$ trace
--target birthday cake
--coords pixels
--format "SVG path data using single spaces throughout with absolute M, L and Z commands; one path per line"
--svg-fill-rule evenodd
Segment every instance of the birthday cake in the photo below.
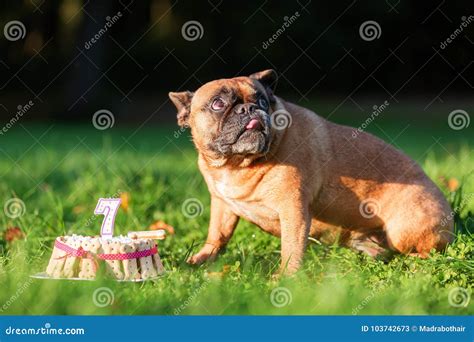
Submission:
M 118 280 L 124 280 L 133 281 L 150 279 L 161 275 L 164 271 L 155 240 L 151 238 L 136 235 L 109 237 L 95 237 L 74 235 L 68 236 L 63 236 L 56 238 L 53 251 L 46 270 L 47 275 L 52 278 L 68 278 L 95 279 L 98 272 L 104 267 L 107 274 Z

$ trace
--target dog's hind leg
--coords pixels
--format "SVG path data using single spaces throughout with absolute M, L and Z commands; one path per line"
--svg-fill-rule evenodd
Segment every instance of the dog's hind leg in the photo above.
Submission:
M 382 232 L 378 233 L 369 234 L 356 232 L 352 232 L 351 237 L 346 243 L 346 246 L 358 251 L 360 251 L 372 257 L 376 258 L 380 258 L 384 259 L 392 255 L 392 251 L 389 250 Z
M 326 245 L 336 244 L 350 248 L 354 250 L 362 252 L 372 257 L 380 257 L 384 258 L 391 254 L 392 254 L 387 245 L 385 235 L 382 228 L 375 232 L 373 231 L 360 230 L 356 231 L 347 229 L 339 226 L 334 226 L 325 224 L 313 218 L 311 229 L 311 236 Z
M 446 229 L 444 230 L 436 225 L 425 224 L 425 225 L 418 224 L 414 226 L 408 225 L 403 227 L 393 226 L 388 223 L 387 230 L 387 235 L 389 244 L 392 249 L 398 252 L 418 257 L 425 258 L 429 256 L 430 251 L 434 249 L 439 251 L 445 248 L 447 244 L 451 241 L 451 228 Z
M 387 221 L 385 229 L 387 236 L 387 241 L 391 249 L 401 253 L 424 258 L 428 257 L 431 250 L 435 249 L 439 251 L 445 248 L 448 243 L 451 242 L 453 235 L 453 225 L 452 221 L 443 220 L 438 216 L 432 215 L 428 212 L 424 212 L 420 211 L 417 215 L 408 216 L 401 214 L 396 219 Z

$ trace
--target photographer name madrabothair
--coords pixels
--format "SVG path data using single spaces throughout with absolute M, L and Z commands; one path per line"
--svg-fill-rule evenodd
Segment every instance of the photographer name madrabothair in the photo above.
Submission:
M 450 325 L 452 326 L 446 326 L 442 325 L 438 326 L 433 325 L 429 326 L 424 325 L 420 325 L 418 331 L 421 332 L 464 332 L 466 327 L 461 325 L 459 326 Z

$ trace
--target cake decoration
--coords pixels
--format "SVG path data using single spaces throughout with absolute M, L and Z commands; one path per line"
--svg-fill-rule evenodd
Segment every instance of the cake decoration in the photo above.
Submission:
M 95 209 L 94 214 L 99 215 L 104 215 L 104 217 L 101 228 L 101 236 L 109 236 L 109 237 L 113 236 L 115 220 L 116 215 L 121 203 L 121 198 L 100 198 Z
M 46 270 L 47 277 L 58 279 L 64 278 L 69 279 L 95 279 L 99 270 L 104 267 L 106 274 L 119 281 L 139 281 L 155 278 L 164 273 L 164 269 L 155 240 L 161 240 L 165 238 L 165 231 L 141 231 L 129 232 L 127 236 L 113 236 L 115 216 L 120 205 L 120 199 L 108 199 L 100 198 L 94 213 L 104 215 L 104 220 L 102 224 L 100 237 L 73 235 L 57 237 L 55 241 L 53 251 Z

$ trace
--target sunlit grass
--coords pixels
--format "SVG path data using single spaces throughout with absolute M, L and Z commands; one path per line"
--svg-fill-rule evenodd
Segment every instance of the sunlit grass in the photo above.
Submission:
M 0 309 L 3 314 L 326 314 L 473 314 L 473 302 L 464 307 L 451 306 L 447 296 L 453 288 L 462 287 L 471 294 L 474 276 L 474 237 L 469 233 L 474 227 L 474 200 L 463 203 L 462 199 L 474 192 L 472 141 L 463 141 L 452 144 L 433 144 L 432 133 L 412 130 L 397 140 L 397 144 L 420 162 L 427 173 L 441 188 L 457 211 L 455 218 L 458 232 L 454 243 L 443 253 L 434 253 L 430 259 L 422 260 L 399 255 L 385 263 L 337 246 L 324 246 L 312 243 L 307 250 L 304 268 L 296 278 L 273 281 L 271 277 L 279 262 L 279 241 L 246 222 L 241 222 L 227 249 L 215 263 L 195 268 L 188 267 L 184 261 L 189 252 L 197 250 L 205 239 L 209 217 L 209 197 L 206 186 L 197 169 L 196 156 L 187 133 L 174 138 L 173 129 L 144 128 L 127 141 L 133 131 L 125 128 L 102 132 L 89 127 L 54 127 L 37 143 L 25 129 L 38 139 L 48 126 L 17 126 L 0 139 L 0 204 L 16 196 L 25 203 L 26 213 L 15 220 L 0 214 L 0 233 L 9 227 L 20 227 L 26 238 L 9 243 L 1 240 L 0 269 Z M 101 220 L 91 220 L 98 197 L 111 196 L 119 191 L 128 192 L 131 198 L 128 212 L 120 211 L 116 221 L 116 235 L 130 230 L 145 229 L 158 218 L 174 226 L 177 233 L 158 245 L 168 274 L 159 280 L 140 284 L 118 283 L 105 279 L 92 282 L 33 280 L 29 275 L 45 270 L 55 236 L 67 234 L 98 234 Z M 198 198 L 205 208 L 201 215 L 193 219 L 186 218 L 180 209 L 186 198 Z M 93 303 L 93 292 L 100 287 L 110 287 L 114 296 L 112 304 L 101 308 Z M 451 178 L 457 179 L 462 187 L 450 192 L 445 183 Z M 272 304 L 271 293 L 276 287 L 283 287 L 277 298 L 276 306 Z M 419 146 L 432 146 L 426 154 Z M 372 131 L 384 138 L 383 134 L 374 126 Z M 383 127 L 384 132 L 392 133 L 391 127 Z

